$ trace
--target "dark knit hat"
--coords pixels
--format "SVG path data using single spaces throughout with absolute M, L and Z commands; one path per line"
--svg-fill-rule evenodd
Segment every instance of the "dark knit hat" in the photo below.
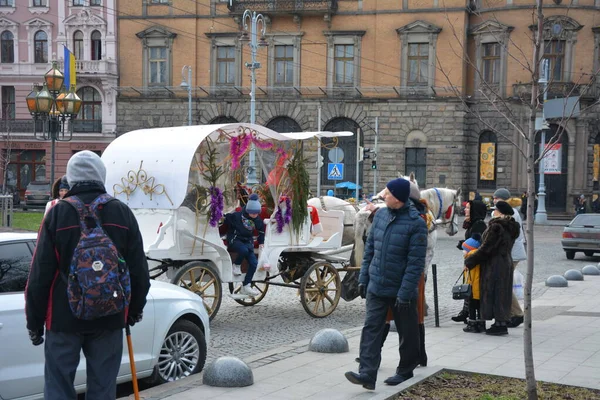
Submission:
M 407 180 L 402 178 L 398 178 L 389 182 L 386 186 L 392 195 L 398 200 L 404 203 L 408 201 L 410 193 L 411 188 L 410 187 L 410 182 Z
M 501 214 L 510 216 L 514 215 L 514 211 L 513 209 L 507 202 L 503 201 L 498 201 L 495 206 L 496 208 Z
M 69 190 L 70 188 L 69 184 L 68 183 L 66 175 L 64 175 L 61 179 L 59 185 L 59 190 L 64 189 Z
M 463 250 L 467 251 L 471 251 L 479 248 L 481 244 L 481 235 L 478 233 L 474 233 L 470 238 L 463 242 L 462 246 Z
M 261 211 L 261 203 L 260 205 L 258 194 L 254 193 L 249 196 L 249 199 L 245 207 L 246 212 L 249 214 L 259 214 Z
M 501 188 L 499 189 L 498 189 L 494 192 L 493 197 L 499 198 L 504 200 L 508 200 L 511 196 L 511 194 L 509 190 L 505 188 Z

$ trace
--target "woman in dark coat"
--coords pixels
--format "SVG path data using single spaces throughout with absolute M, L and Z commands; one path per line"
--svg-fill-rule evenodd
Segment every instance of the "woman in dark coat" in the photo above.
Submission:
M 486 223 L 484 221 L 487 215 L 487 205 L 480 200 L 469 200 L 465 209 L 465 219 L 463 225 L 463 229 L 465 229 L 465 239 L 459 241 L 457 248 L 462 251 L 462 244 L 476 233 L 482 235 L 487 227 Z M 459 314 L 451 318 L 454 322 L 462 322 L 466 323 L 469 315 L 469 301 L 466 299 L 463 304 L 463 308 Z
M 519 235 L 520 226 L 512 216 L 514 212 L 511 206 L 503 201 L 498 201 L 493 217 L 483 235 L 482 243 L 478 250 L 465 259 L 465 266 L 470 269 L 479 264 L 481 268 L 480 282 L 481 300 L 481 315 L 484 320 L 496 319 L 494 324 L 486 330 L 486 334 L 493 335 L 503 335 L 508 333 L 506 324 L 510 320 L 512 299 L 513 273 L 511 252 L 513 244 Z

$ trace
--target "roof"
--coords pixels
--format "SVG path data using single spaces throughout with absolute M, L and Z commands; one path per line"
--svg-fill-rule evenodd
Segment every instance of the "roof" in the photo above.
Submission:
M 37 239 L 38 234 L 35 232 L 0 232 L 0 243 L 4 242 L 24 240 L 33 240 Z

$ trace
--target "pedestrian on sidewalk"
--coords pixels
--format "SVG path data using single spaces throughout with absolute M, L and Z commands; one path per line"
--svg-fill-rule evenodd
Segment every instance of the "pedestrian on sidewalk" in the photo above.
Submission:
M 261 212 L 261 205 L 257 194 L 254 193 L 249 196 L 248 201 L 242 210 L 231 213 L 225 214 L 225 220 L 228 227 L 227 236 L 228 250 L 238 255 L 233 261 L 232 270 L 234 275 L 238 276 L 242 274 L 241 265 L 245 259 L 248 263 L 248 268 L 243 283 L 240 294 L 254 297 L 260 294 L 251 287 L 252 280 L 257 268 L 258 262 L 254 249 L 254 231 L 258 231 L 258 243 L 259 247 L 263 247 L 265 238 L 265 231 L 264 224 L 259 215 Z
M 493 200 L 495 204 L 499 201 L 506 201 L 513 209 L 513 218 L 520 225 L 519 236 L 515 241 L 511 251 L 511 255 L 513 262 L 513 274 L 516 269 L 519 262 L 527 259 L 526 249 L 525 251 L 526 240 L 524 232 L 522 219 L 521 219 L 518 207 L 520 208 L 522 202 L 521 199 L 516 198 L 512 198 L 510 192 L 505 188 L 501 188 L 496 190 L 493 196 Z M 524 314 L 518 299 L 514 293 L 512 294 L 511 317 L 506 327 L 513 328 L 517 327 L 524 322 Z
M 472 268 L 464 267 L 464 280 L 471 285 L 471 296 L 468 301 L 469 309 L 469 317 L 467 327 L 463 328 L 463 332 L 474 333 L 486 332 L 485 320 L 482 321 L 480 307 L 480 265 L 478 264 Z M 475 253 L 481 244 L 481 235 L 478 233 L 475 233 L 462 244 L 464 256 L 465 258 Z
M 488 225 L 484 222 L 487 215 L 487 205 L 480 200 L 469 200 L 465 208 L 465 219 L 463 223 L 463 229 L 465 229 L 465 240 L 459 240 L 457 247 L 459 250 L 463 250 L 463 243 L 472 237 L 472 235 L 477 234 L 482 235 Z M 469 315 L 469 300 L 465 299 L 463 303 L 463 308 L 459 314 L 450 318 L 455 322 L 462 322 L 466 323 Z
M 508 333 L 507 324 L 510 320 L 513 274 L 511 252 L 512 246 L 519 235 L 520 227 L 513 217 L 514 210 L 507 202 L 498 201 L 489 224 L 482 238 L 482 243 L 478 250 L 465 259 L 465 267 L 472 269 L 479 264 L 481 268 L 480 282 L 481 300 L 480 298 L 481 317 L 485 320 L 495 319 L 495 323 L 485 332 L 489 335 L 504 335 Z
M 70 189 L 63 199 L 50 209 L 42 222 L 25 292 L 27 328 L 33 345 L 37 346 L 45 342 L 44 400 L 77 399 L 74 381 L 82 350 L 86 360 L 87 390 L 86 399 L 116 399 L 116 381 L 123 354 L 123 329 L 126 323 L 132 325 L 140 321 L 150 286 L 148 268 L 141 236 L 136 219 L 129 207 L 118 200 L 107 197 L 104 186 L 106 170 L 101 158 L 91 151 L 81 151 L 72 156 L 67 165 L 67 179 Z M 90 274 L 101 274 L 107 283 L 96 291 L 78 292 L 73 289 L 81 289 Z M 81 213 L 78 207 L 96 215 L 97 221 Z M 119 286 L 125 273 L 128 270 L 129 285 Z M 96 238 L 102 237 L 102 242 L 95 241 L 89 231 L 92 226 Z M 76 316 L 76 310 L 85 310 L 85 319 Z M 84 303 L 87 307 L 74 309 L 72 305 Z M 92 258 L 87 250 L 96 251 Z M 100 296 L 108 291 L 110 298 Z M 71 267 L 72 263 L 76 267 L 76 275 Z M 85 274 L 80 280 L 72 278 Z M 90 247 L 82 247 L 86 240 Z M 91 320 L 92 314 L 99 317 Z M 79 206 L 72 205 L 79 200 Z
M 47 215 L 48 211 L 62 199 L 70 189 L 68 183 L 66 175 L 56 180 L 52 186 L 51 191 L 52 200 L 47 202 L 44 213 L 44 216 Z
M 361 297 L 366 298 L 366 315 L 360 343 L 360 358 L 359 373 L 348 371 L 345 375 L 350 382 L 361 385 L 367 389 L 374 391 L 381 359 L 381 344 L 387 311 L 393 306 L 394 319 L 400 340 L 399 345 L 400 361 L 395 375 L 385 380 L 385 384 L 396 385 L 413 377 L 413 371 L 419 362 L 420 347 L 417 308 L 418 286 L 419 280 L 424 270 L 427 244 L 427 229 L 426 224 L 413 204 L 409 201 L 410 189 L 410 181 L 398 177 L 387 184 L 384 199 L 387 207 L 381 209 L 375 215 L 367 241 L 359 279 L 359 290 Z

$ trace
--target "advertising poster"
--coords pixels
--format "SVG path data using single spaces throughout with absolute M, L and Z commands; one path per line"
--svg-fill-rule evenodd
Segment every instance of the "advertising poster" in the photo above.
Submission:
M 494 180 L 495 178 L 494 174 L 495 170 L 495 143 L 480 143 L 480 180 Z
M 548 146 L 548 150 L 544 159 L 544 170 L 545 174 L 561 174 L 562 160 L 562 144 L 552 144 L 554 145 Z

